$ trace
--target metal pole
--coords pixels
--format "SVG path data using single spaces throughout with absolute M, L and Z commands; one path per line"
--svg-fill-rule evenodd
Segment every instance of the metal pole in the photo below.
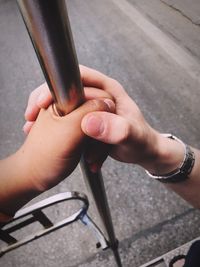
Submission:
M 60 115 L 64 115 L 76 108 L 82 103 L 84 102 L 84 96 L 76 54 L 66 7 L 64 0 L 18 0 L 18 4 L 31 39 L 47 82 L 52 94 L 58 111 Z M 122 266 L 118 250 L 118 242 L 115 235 L 109 208 L 102 176 L 101 172 L 95 173 L 91 172 L 88 165 L 83 157 L 80 164 L 86 181 L 91 191 L 101 219 L 105 228 L 109 243 L 109 247 L 113 250 L 117 265 L 120 267 Z

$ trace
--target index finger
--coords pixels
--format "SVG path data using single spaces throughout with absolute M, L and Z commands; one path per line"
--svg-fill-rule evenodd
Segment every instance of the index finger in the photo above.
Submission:
M 84 86 L 91 87 L 93 87 L 104 90 L 110 94 L 116 99 L 120 97 L 125 94 L 125 90 L 123 88 L 120 83 L 119 83 L 115 80 L 109 77 L 98 71 L 87 67 L 82 65 L 80 65 L 80 69 L 82 81 Z

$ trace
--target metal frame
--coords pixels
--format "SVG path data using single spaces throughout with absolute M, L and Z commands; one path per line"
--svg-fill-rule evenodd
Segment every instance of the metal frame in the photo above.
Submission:
M 12 220 L 7 223 L 2 223 L 0 231 L 0 239 L 7 244 L 7 245 L 0 249 L 0 256 L 2 256 L 6 253 L 28 243 L 52 232 L 79 220 L 91 230 L 98 242 L 98 246 L 105 250 L 108 246 L 107 241 L 100 230 L 87 214 L 89 203 L 86 195 L 78 192 L 66 192 L 64 193 L 60 193 L 41 201 L 26 208 L 19 210 L 16 214 Z M 75 212 L 70 216 L 60 221 L 55 223 L 48 218 L 44 212 L 45 209 L 59 203 L 65 202 L 71 200 L 77 200 L 82 202 L 82 206 L 79 210 Z M 12 233 L 25 227 L 38 221 L 44 228 L 37 232 L 24 237 L 23 239 L 17 240 Z

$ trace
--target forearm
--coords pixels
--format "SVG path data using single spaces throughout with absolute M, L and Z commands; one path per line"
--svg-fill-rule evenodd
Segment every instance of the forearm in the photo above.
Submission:
M 174 191 L 191 204 L 196 208 L 200 208 L 200 151 L 196 149 L 192 148 L 195 154 L 195 163 L 192 171 L 189 176 L 189 177 L 190 178 L 183 182 L 175 184 L 167 184 L 167 187 Z
M 43 192 L 51 188 L 56 185 L 71 174 L 76 167 L 80 159 L 85 140 L 85 136 L 81 128 L 81 120 L 88 112 L 105 111 L 110 111 L 110 108 L 108 104 L 102 100 L 91 100 L 86 102 L 72 112 L 65 116 L 60 117 L 56 115 L 52 106 L 51 106 L 46 110 L 42 109 L 37 119 L 27 137 L 25 142 L 22 146 L 16 153 L 0 162 L 0 212 L 13 215 L 16 211 L 33 198 Z
M 27 160 L 25 157 L 22 157 L 23 151 L 19 150 L 14 154 L 7 158 L 0 161 L 1 178 L 0 179 L 0 212 L 10 215 L 14 215 L 16 211 L 24 205 L 33 198 L 39 194 L 38 189 L 37 191 L 32 181 L 31 176 L 28 171 Z

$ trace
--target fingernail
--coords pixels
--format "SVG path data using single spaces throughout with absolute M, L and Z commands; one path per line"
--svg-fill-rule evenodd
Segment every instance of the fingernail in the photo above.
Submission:
M 46 99 L 46 95 L 42 92 L 41 92 L 37 100 L 38 105 L 39 104 L 44 103 L 42 102 Z
M 28 118 L 28 117 L 31 113 L 32 107 L 28 106 L 25 111 L 24 115 L 27 120 Z
M 97 173 L 99 170 L 100 169 L 97 163 L 93 163 L 95 164 L 91 164 L 89 167 L 91 172 L 93 173 Z
M 89 167 L 91 172 L 96 173 L 100 170 L 103 164 L 104 163 L 97 162 L 99 163 L 94 163 L 89 165 Z
M 27 134 L 28 127 L 28 123 L 26 122 L 23 127 L 22 129 L 25 134 Z
M 91 136 L 95 137 L 101 135 L 104 131 L 104 124 L 102 119 L 98 116 L 90 115 L 92 116 L 88 116 L 86 120 L 85 127 L 86 133 Z
M 27 135 L 30 131 L 34 123 L 35 122 L 30 121 L 27 121 L 24 125 L 22 129 L 23 129 L 24 133 Z
M 110 111 L 114 111 L 115 107 L 114 102 L 112 100 L 108 99 L 104 99 L 104 104 L 105 102 L 108 107 Z

